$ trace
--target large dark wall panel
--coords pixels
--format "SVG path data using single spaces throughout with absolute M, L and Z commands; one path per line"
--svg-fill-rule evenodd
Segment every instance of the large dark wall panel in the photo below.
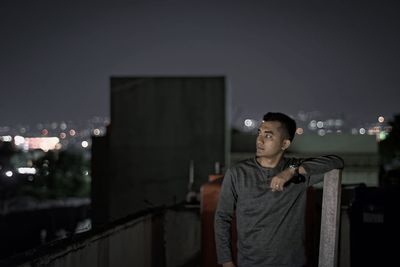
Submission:
M 153 205 L 168 204 L 184 200 L 187 190 L 190 160 L 194 161 L 195 188 L 206 182 L 209 174 L 213 172 L 215 162 L 225 163 L 225 157 L 227 149 L 225 144 L 228 137 L 226 124 L 225 81 L 223 77 L 187 77 L 183 78 L 175 77 L 146 78 L 114 77 L 111 80 L 111 112 L 110 147 L 110 211 L 112 218 L 117 218 L 127 214 Z
M 92 141 L 91 174 L 92 178 L 91 183 L 91 213 L 92 225 L 95 226 L 101 225 L 107 223 L 110 219 L 109 208 L 110 190 L 109 192 L 110 185 L 109 160 L 110 160 L 109 153 L 109 136 L 103 136 L 99 137 L 93 136 Z

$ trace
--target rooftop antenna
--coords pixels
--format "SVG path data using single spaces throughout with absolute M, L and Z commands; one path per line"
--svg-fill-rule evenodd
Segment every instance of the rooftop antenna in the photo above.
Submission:
M 194 182 L 194 161 L 192 160 L 190 161 L 189 172 L 189 179 L 188 190 L 189 192 L 192 191 L 193 186 Z
M 186 202 L 190 202 L 189 203 L 193 202 L 197 200 L 197 193 L 193 190 L 194 180 L 194 161 L 192 160 L 190 161 L 189 172 L 189 179 L 188 188 L 188 192 L 186 196 Z

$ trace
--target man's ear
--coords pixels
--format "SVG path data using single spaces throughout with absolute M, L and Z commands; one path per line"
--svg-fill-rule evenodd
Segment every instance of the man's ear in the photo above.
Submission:
M 291 142 L 289 139 L 284 139 L 282 145 L 282 150 L 285 150 L 290 146 Z

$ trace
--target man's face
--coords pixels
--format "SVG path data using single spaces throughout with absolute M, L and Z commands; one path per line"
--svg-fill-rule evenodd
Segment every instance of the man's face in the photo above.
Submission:
M 277 156 L 281 153 L 283 153 L 286 148 L 290 145 L 290 141 L 284 138 L 284 131 L 281 127 L 281 123 L 277 121 L 263 121 L 260 126 L 258 130 L 258 136 L 256 142 L 256 157 L 263 157 L 272 158 Z

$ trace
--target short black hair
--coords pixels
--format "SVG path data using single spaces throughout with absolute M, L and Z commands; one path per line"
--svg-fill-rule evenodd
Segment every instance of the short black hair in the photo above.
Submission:
M 263 117 L 263 121 L 276 121 L 280 122 L 283 127 L 285 131 L 286 137 L 288 140 L 293 141 L 295 134 L 297 128 L 295 120 L 284 114 L 279 112 L 267 112 Z

